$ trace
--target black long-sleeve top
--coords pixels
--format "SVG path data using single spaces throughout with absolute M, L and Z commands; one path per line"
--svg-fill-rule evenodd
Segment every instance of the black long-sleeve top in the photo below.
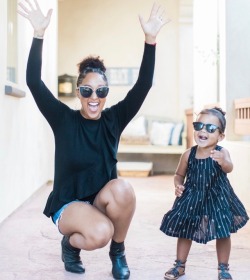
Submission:
M 120 136 L 123 130 L 132 118 L 136 115 L 152 85 L 155 60 L 155 45 L 150 45 L 145 43 L 144 52 L 137 82 L 123 100 L 112 106 L 103 110 L 99 119 L 95 120 L 86 119 L 81 115 L 80 111 L 71 109 L 55 97 L 46 86 L 41 79 L 42 57 L 42 52 L 43 40 L 34 38 L 32 44 L 28 60 L 26 76 L 27 84 L 32 94 L 39 109 L 50 125 L 54 134 L 55 144 L 55 168 L 53 189 L 49 196 L 44 210 L 44 214 L 49 217 L 51 216 L 65 204 L 77 199 L 82 200 L 95 194 L 103 188 L 107 182 L 117 177 L 116 167 L 117 159 L 117 152 Z

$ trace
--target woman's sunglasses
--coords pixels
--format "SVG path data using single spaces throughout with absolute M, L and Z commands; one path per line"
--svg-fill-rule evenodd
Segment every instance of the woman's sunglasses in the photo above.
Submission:
M 78 89 L 82 97 L 87 98 L 88 98 L 92 95 L 94 91 L 91 87 L 87 86 L 80 86 L 76 89 Z M 98 97 L 99 98 L 104 98 L 108 95 L 109 89 L 109 87 L 107 86 L 103 86 L 101 87 L 100 87 L 95 90 L 96 94 Z
M 193 126 L 195 131 L 199 131 L 203 129 L 205 126 L 206 131 L 209 133 L 213 133 L 218 129 L 220 132 L 221 130 L 218 126 L 211 124 L 205 124 L 201 122 L 193 122 Z

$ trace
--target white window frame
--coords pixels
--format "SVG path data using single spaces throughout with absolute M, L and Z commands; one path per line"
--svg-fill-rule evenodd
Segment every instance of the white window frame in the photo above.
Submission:
M 20 84 L 20 62 L 19 64 L 20 56 L 19 39 L 20 33 L 20 29 L 18 23 L 19 19 L 17 11 L 18 0 L 5 0 L 5 9 L 6 13 L 5 22 L 6 33 L 5 38 L 6 38 L 5 43 L 5 55 L 6 53 L 5 60 L 5 94 L 16 97 L 25 97 L 26 94 L 24 90 L 21 89 Z M 10 20 L 9 15 L 13 16 L 11 22 Z M 10 32 L 13 32 L 12 36 L 9 36 Z M 13 67 L 13 70 L 11 71 L 10 67 Z M 14 8 L 10 6 L 14 4 Z M 10 12 L 9 7 L 11 10 Z

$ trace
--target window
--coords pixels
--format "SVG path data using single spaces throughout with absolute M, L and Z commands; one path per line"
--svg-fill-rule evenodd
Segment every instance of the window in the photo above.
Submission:
M 7 64 L 6 75 L 7 85 L 5 85 L 5 94 L 8 95 L 16 97 L 25 97 L 25 92 L 21 90 L 16 86 L 14 86 L 18 84 L 18 39 L 17 16 L 17 0 L 7 0 L 7 41 L 6 39 L 7 47 Z
M 14 83 L 17 83 L 17 63 L 18 59 L 17 54 L 17 0 L 8 0 L 7 3 L 7 80 Z

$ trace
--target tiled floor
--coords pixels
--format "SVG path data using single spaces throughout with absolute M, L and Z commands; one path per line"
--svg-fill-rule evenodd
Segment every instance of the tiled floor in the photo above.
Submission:
M 111 279 L 111 265 L 108 255 L 108 246 L 102 249 L 90 252 L 82 252 L 81 255 L 87 271 L 84 275 L 77 275 L 66 272 L 60 259 L 60 244 L 61 236 L 51 221 L 42 214 L 43 207 L 52 186 L 44 186 L 28 201 L 0 225 L 0 280 L 67 280 L 71 279 L 98 280 L 106 280 Z M 158 229 L 163 215 L 171 206 L 174 198 L 172 176 L 153 176 L 145 178 L 125 178 L 133 184 L 137 197 L 137 208 L 126 242 L 127 259 L 131 270 L 131 280 L 148 280 L 163 279 L 163 274 L 172 264 L 175 258 L 175 250 L 176 239 L 164 235 Z M 194 243 L 187 263 L 186 274 L 181 280 L 217 280 L 215 243 L 212 241 L 206 245 L 202 245 Z M 231 272 L 234 280 L 249 279 L 250 255 L 250 223 L 249 223 L 237 233 L 232 235 Z

